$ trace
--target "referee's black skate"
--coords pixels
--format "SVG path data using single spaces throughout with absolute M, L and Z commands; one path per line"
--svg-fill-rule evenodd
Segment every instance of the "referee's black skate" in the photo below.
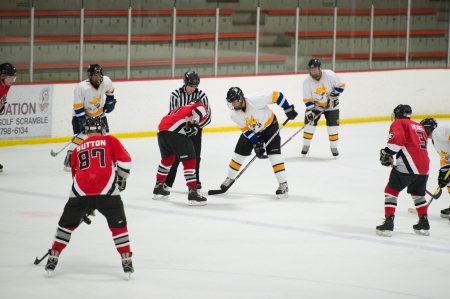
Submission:
M 189 187 L 189 191 L 188 195 L 189 205 L 194 206 L 203 206 L 207 204 L 207 198 L 206 198 L 201 194 L 198 192 L 196 188 L 193 188 Z
M 427 214 L 423 214 L 421 218 L 419 218 L 419 222 L 417 224 L 413 225 L 414 232 L 417 234 L 422 235 L 429 236 L 429 232 L 430 226 L 428 221 Z
M 125 252 L 121 254 L 122 260 L 122 266 L 127 278 L 128 281 L 132 272 L 133 273 L 134 273 L 134 269 L 132 263 L 131 256 L 132 258 L 132 252 Z
M 168 188 L 166 184 L 162 183 L 159 183 L 161 182 L 157 180 L 153 192 L 154 195 L 153 195 L 152 199 L 156 200 L 161 199 L 167 199 L 170 194 L 170 191 L 168 191 Z
M 50 250 L 50 254 L 48 258 L 47 263 L 45 267 L 45 269 L 48 273 L 48 277 L 51 277 L 52 272 L 54 271 L 57 265 L 60 253 L 59 251 L 55 250 Z
M 450 218 L 449 215 L 450 217 L 450 207 L 442 210 L 441 211 L 441 215 L 439 215 L 443 218 Z
M 390 215 L 392 216 L 386 218 L 383 223 L 382 225 L 376 226 L 376 234 L 382 236 L 387 237 L 391 237 L 394 229 L 394 220 L 395 216 L 394 215 Z

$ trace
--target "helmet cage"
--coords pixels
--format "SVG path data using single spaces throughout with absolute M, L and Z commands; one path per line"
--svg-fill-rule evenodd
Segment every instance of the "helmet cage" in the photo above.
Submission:
M 97 64 L 91 64 L 93 65 L 89 65 L 87 72 L 90 81 L 93 86 L 98 87 L 103 81 L 103 69 Z M 99 80 L 93 81 L 92 76 L 96 74 L 100 74 L 100 76 Z

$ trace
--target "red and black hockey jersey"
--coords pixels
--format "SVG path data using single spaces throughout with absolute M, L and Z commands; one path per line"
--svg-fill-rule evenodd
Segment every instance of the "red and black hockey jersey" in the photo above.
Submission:
M 192 103 L 185 106 L 179 107 L 174 109 L 167 115 L 163 117 L 158 127 L 158 132 L 165 131 L 172 131 L 180 133 L 185 135 L 185 130 L 181 130 L 186 126 L 186 122 L 197 123 L 201 127 L 204 122 L 208 119 L 209 113 L 208 109 L 201 103 L 200 102 L 196 103 Z
M 0 86 L 0 114 L 5 108 L 5 104 L 7 99 L 7 95 L 11 86 L 10 85 Z
M 419 174 L 423 175 L 428 174 L 430 161 L 428 156 L 427 145 L 427 135 L 423 126 L 409 119 L 397 119 L 391 124 L 389 134 L 387 146 L 384 151 L 392 155 L 396 155 L 396 160 L 395 167 L 399 172 L 413 174 Z
M 107 136 L 93 136 L 89 138 L 75 148 L 72 154 L 71 160 L 73 181 L 72 192 L 75 196 L 100 195 L 104 195 L 109 194 L 116 195 L 121 194 L 115 184 L 116 180 L 115 164 L 125 178 L 124 173 L 128 174 L 131 167 L 131 157 L 117 138 L 108 134 Z

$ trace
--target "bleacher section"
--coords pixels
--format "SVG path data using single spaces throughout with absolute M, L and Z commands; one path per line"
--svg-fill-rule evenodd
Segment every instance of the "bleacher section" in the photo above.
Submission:
M 132 0 L 131 47 L 127 46 L 129 0 L 96 0 L 84 2 L 84 16 L 83 55 L 85 64 L 95 61 L 105 67 L 113 78 L 125 78 L 126 58 L 130 49 L 132 78 L 161 77 L 171 76 L 173 17 L 173 0 Z M 220 10 L 218 47 L 219 53 L 219 74 L 250 74 L 255 72 L 256 28 L 256 10 L 258 1 L 250 0 L 176 0 L 176 22 L 177 30 L 175 46 L 176 62 L 176 72 L 181 74 L 188 68 L 197 68 L 207 75 L 214 74 L 216 7 Z M 296 8 L 299 3 L 298 69 L 303 72 L 305 62 L 313 56 L 322 58 L 328 67 L 332 54 L 334 15 L 334 0 L 260 0 L 260 20 L 258 73 L 290 72 L 294 70 Z M 408 0 L 338 0 L 337 19 L 336 69 L 368 69 L 370 26 L 370 7 L 374 6 L 373 60 L 375 68 L 388 67 L 405 67 L 407 16 Z M 81 0 L 41 0 L 35 1 L 34 22 L 34 81 L 53 80 L 78 80 L 78 68 L 80 56 L 80 18 Z M 449 0 L 412 0 L 408 58 L 410 62 L 409 67 L 445 67 L 448 48 Z M 30 50 L 30 0 L 3 0 L 0 15 L 0 58 L 20 65 L 19 69 L 25 70 L 29 68 Z

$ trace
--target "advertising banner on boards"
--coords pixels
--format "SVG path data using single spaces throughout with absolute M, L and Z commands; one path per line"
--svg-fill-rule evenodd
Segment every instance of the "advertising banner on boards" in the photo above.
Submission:
M 52 85 L 41 85 L 21 86 L 13 85 L 8 93 L 5 108 L 0 115 L 0 140 L 17 139 L 45 137 L 51 137 L 52 102 Z

